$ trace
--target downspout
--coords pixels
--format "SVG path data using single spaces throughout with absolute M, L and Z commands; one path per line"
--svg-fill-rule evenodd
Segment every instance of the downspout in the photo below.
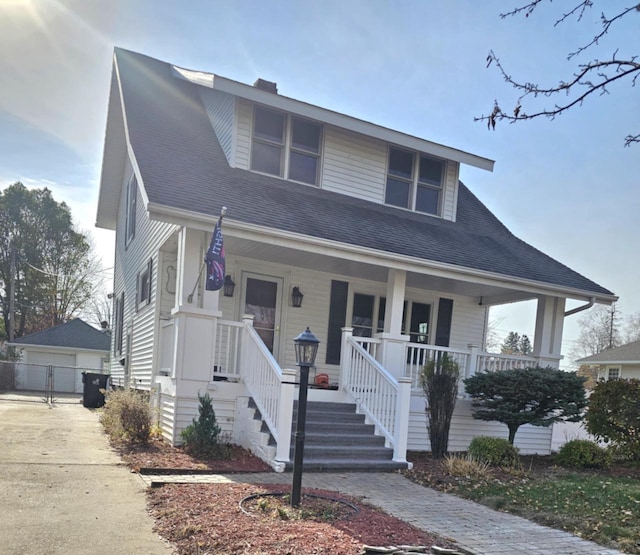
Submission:
M 566 317 L 577 313 L 586 310 L 590 308 L 594 305 L 595 301 L 595 297 L 591 297 L 588 303 L 582 306 L 577 307 L 573 309 L 569 310 L 564 313 L 564 317 Z

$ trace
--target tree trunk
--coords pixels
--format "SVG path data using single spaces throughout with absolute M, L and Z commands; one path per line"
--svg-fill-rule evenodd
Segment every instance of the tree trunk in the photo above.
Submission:
M 511 445 L 512 444 L 513 446 L 514 442 L 516 433 L 519 427 L 519 425 L 508 425 L 509 431 L 509 435 L 508 439 Z

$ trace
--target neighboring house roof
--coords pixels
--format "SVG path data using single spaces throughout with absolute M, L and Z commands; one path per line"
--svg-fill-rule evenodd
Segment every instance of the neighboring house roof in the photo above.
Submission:
M 77 318 L 66 323 L 43 330 L 14 340 L 11 344 L 17 346 L 61 347 L 73 349 L 83 349 L 92 350 L 109 351 L 110 347 L 110 332 L 99 330 L 91 326 L 80 319 Z
M 577 360 L 576 362 L 582 364 L 615 364 L 619 363 L 634 364 L 640 364 L 640 340 L 617 347 L 606 350 L 594 355 Z
M 211 125 L 197 90 L 199 86 L 176 77 L 170 64 L 117 48 L 115 54 L 118 82 L 112 85 L 112 94 L 121 94 L 124 126 L 142 182 L 142 196 L 155 214 L 166 212 L 167 217 L 183 214 L 198 214 L 217 219 L 222 206 L 230 207 L 226 219 L 319 239 L 401 255 L 410 260 L 424 260 L 539 283 L 607 301 L 616 300 L 613 293 L 558 262 L 516 237 L 460 182 L 456 222 L 450 221 L 234 168 L 229 165 Z M 116 194 L 107 190 L 104 166 L 98 213 L 98 226 L 114 228 L 117 213 Z M 110 147 L 108 142 L 105 146 L 105 159 Z

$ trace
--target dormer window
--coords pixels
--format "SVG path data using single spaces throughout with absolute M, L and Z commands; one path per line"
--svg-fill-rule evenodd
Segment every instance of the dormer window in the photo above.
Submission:
M 388 165 L 385 199 L 386 204 L 396 206 L 430 214 L 439 215 L 440 211 L 445 161 L 390 146 Z
M 313 185 L 318 185 L 318 176 L 322 126 L 313 122 L 262 107 L 256 106 L 254 110 L 251 161 L 251 170 Z

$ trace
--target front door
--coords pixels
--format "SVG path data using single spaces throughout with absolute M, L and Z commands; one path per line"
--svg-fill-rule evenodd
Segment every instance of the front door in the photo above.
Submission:
M 252 274 L 243 274 L 243 281 L 244 300 L 243 305 L 245 314 L 250 314 L 254 316 L 254 328 L 276 360 L 279 342 L 280 322 L 280 300 L 282 288 L 282 279 Z

